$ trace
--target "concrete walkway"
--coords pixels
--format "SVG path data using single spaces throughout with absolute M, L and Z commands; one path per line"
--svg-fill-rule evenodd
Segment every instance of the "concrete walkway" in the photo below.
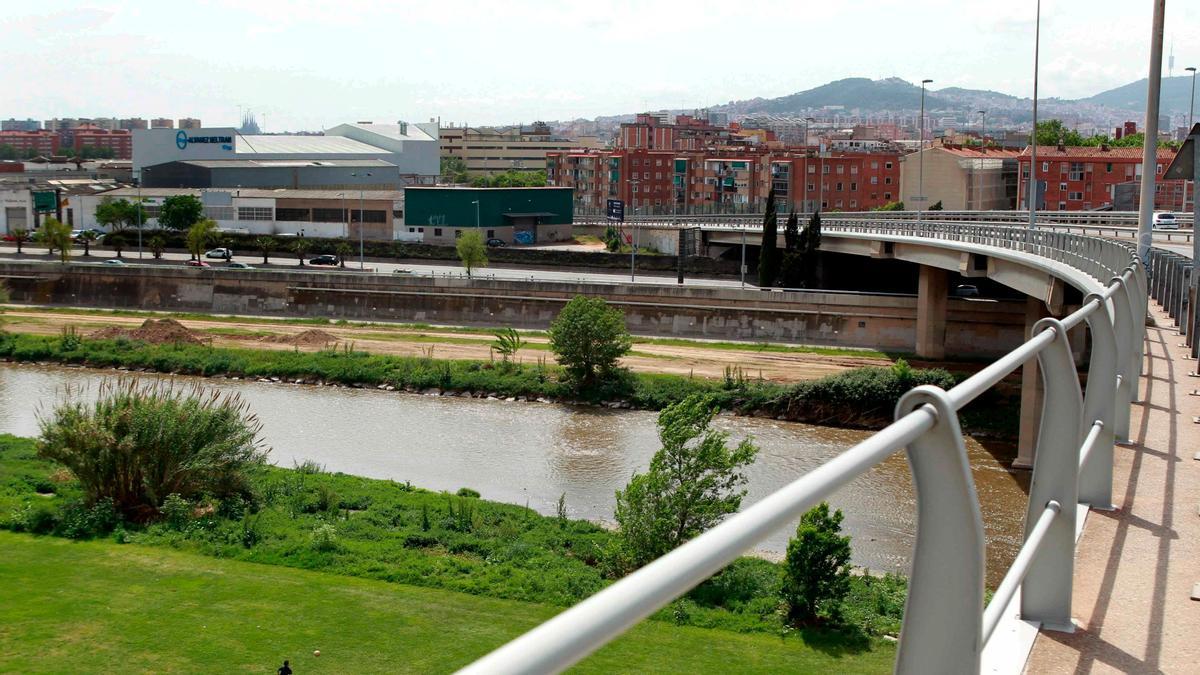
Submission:
M 1039 634 L 1025 671 L 1031 673 L 1200 673 L 1200 601 L 1190 600 L 1193 587 L 1200 579 L 1200 462 L 1192 459 L 1200 450 L 1200 425 L 1193 424 L 1193 416 L 1200 416 L 1200 397 L 1189 394 L 1200 387 L 1200 379 L 1187 375 L 1196 370 L 1196 362 L 1185 359 L 1186 351 L 1172 321 L 1154 304 L 1150 310 L 1159 327 L 1147 327 L 1146 366 L 1140 389 L 1143 401 L 1134 404 L 1131 419 L 1132 445 L 1116 447 L 1114 478 L 1114 512 L 1090 512 L 1077 551 L 1073 607 L 1078 629 L 1072 634 L 1045 632 Z

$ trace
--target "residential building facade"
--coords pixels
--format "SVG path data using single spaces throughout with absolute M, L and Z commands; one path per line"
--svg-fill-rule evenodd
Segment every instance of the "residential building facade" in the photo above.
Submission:
M 1141 147 L 1079 146 L 1038 146 L 1037 150 L 1038 165 L 1035 178 L 1040 182 L 1038 208 L 1043 210 L 1082 211 L 1114 207 L 1117 184 L 1140 181 L 1143 172 Z M 1182 181 L 1160 181 L 1156 185 L 1155 209 L 1181 210 Z M 1030 164 L 1031 159 L 1028 147 L 1020 155 L 1019 205 L 1027 209 Z M 1160 177 L 1175 155 L 1173 150 L 1158 148 L 1155 175 Z
M 584 148 L 599 148 L 602 144 L 594 137 L 572 139 L 553 135 L 547 125 L 540 123 L 527 127 L 498 128 L 459 126 L 440 127 L 440 157 L 463 159 L 469 176 L 489 175 L 513 170 L 520 171 L 532 171 L 545 170 L 547 153 Z
M 18 156 L 52 156 L 58 154 L 60 146 L 60 136 L 52 131 L 0 131 L 0 146 L 9 146 L 17 151 Z
M 940 202 L 945 210 L 1011 210 L 1017 207 L 1017 174 L 1019 151 L 1010 149 L 969 147 L 958 145 L 946 144 L 932 147 L 900 157 L 900 177 L 902 201 L 910 208 L 915 209 L 919 205 L 913 198 L 921 194 L 921 174 L 923 169 L 923 192 L 927 197 L 926 208 Z

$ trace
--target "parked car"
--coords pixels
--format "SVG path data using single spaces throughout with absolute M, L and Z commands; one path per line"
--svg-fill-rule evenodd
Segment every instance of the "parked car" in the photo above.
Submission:
M 954 297 L 967 298 L 971 298 L 978 297 L 980 294 L 976 285 L 962 284 L 957 286 L 956 286 L 953 292 Z
M 207 268 L 212 266 L 208 263 L 201 260 L 189 260 L 184 262 L 185 266 L 194 267 L 198 267 Z
M 120 259 L 109 259 L 102 262 L 105 265 L 121 266 L 126 265 L 125 261 Z
M 508 244 L 501 239 L 497 238 L 489 238 L 486 242 L 486 246 L 495 248 L 504 247 Z
M 322 254 L 309 259 L 308 264 L 318 266 L 336 266 L 340 265 L 340 260 L 337 256 L 329 254 Z
M 1179 223 L 1174 213 L 1168 212 L 1157 212 L 1153 214 L 1152 223 L 1154 228 L 1163 229 L 1179 229 Z
M 205 258 L 212 259 L 232 260 L 232 253 L 231 249 L 225 248 L 216 248 L 205 252 Z
M 225 267 L 228 269 L 251 270 L 256 268 L 246 263 L 240 262 L 231 262 Z

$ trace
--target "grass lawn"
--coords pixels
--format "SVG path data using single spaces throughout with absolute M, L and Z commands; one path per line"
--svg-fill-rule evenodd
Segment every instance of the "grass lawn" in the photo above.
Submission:
M 0 531 L 0 672 L 271 672 L 287 657 L 298 674 L 325 672 L 450 672 L 557 612 L 557 608 L 315 572 L 206 557 L 163 549 L 96 541 L 83 542 Z M 575 672 L 715 672 L 728 673 L 827 672 L 850 673 L 887 672 L 891 667 L 895 649 L 884 643 L 869 651 L 847 653 L 835 645 L 825 648 L 794 635 L 784 638 L 645 622 L 587 660 Z

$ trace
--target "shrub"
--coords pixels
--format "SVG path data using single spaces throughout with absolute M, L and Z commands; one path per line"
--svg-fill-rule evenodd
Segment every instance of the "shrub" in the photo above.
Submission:
M 615 517 L 632 563 L 638 566 L 646 564 L 714 525 L 726 515 L 737 511 L 745 494 L 746 475 L 741 471 L 752 462 L 758 450 L 748 439 L 732 449 L 727 447 L 728 432 L 712 430 L 708 427 L 719 409 L 708 396 L 694 395 L 661 411 L 657 421 L 662 448 L 656 452 L 646 473 L 635 474 L 625 489 L 617 492 Z
M 337 537 L 337 528 L 331 523 L 325 522 L 314 527 L 311 533 L 311 544 L 313 549 L 320 552 L 327 552 L 336 550 L 338 548 Z
M 480 498 L 481 494 L 477 491 L 473 489 L 464 487 L 459 489 L 456 493 L 457 496 L 467 498 Z
M 838 618 L 841 602 L 849 590 L 850 537 L 840 535 L 843 515 L 839 509 L 830 514 L 828 503 L 823 502 L 803 514 L 795 536 L 789 541 L 785 563 L 782 597 L 787 606 L 789 619 L 798 624 L 807 624 L 819 618 Z
M 628 353 L 632 346 L 632 339 L 626 327 L 624 317 L 620 310 L 610 306 L 601 298 L 575 296 L 560 312 L 552 324 L 549 332 L 550 346 L 572 383 L 580 388 L 588 388 L 603 380 L 610 378 L 618 369 L 617 362 L 620 357 Z
M 168 525 L 175 529 L 183 529 L 186 525 L 191 515 L 191 506 L 188 501 L 184 499 L 178 494 L 174 493 L 167 496 L 160 508 L 160 512 Z
M 471 277 L 473 270 L 479 267 L 486 267 L 488 263 L 486 248 L 482 234 L 477 230 L 471 230 L 462 234 L 456 241 L 456 251 L 468 277 Z
M 63 536 L 79 539 L 95 537 L 109 533 L 121 522 L 121 518 L 112 499 L 107 497 L 97 501 L 90 506 L 81 502 L 73 502 L 63 508 L 59 530 Z
M 230 495 L 248 492 L 246 471 L 266 460 L 257 438 L 261 426 L 237 395 L 222 394 L 195 386 L 179 391 L 171 384 L 156 383 L 140 384 L 131 378 L 102 383 L 96 403 L 87 404 L 74 391 L 49 416 L 40 419 L 39 456 L 59 462 L 69 468 L 78 479 L 90 505 L 109 498 L 119 512 L 135 522 L 153 519 L 166 496 L 174 493 L 187 500 L 205 493 L 219 499 Z

